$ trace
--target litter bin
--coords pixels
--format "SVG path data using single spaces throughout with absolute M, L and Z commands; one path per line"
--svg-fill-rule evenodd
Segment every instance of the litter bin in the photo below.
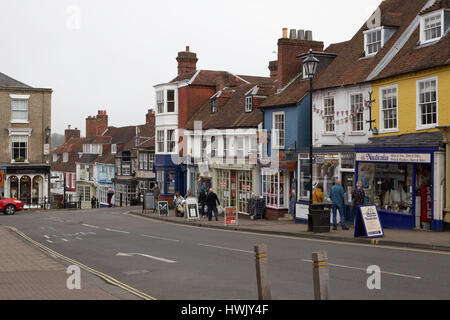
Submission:
M 326 204 L 316 204 L 311 206 L 311 210 L 308 216 L 308 231 L 316 233 L 325 233 L 330 232 L 330 216 L 331 206 Z

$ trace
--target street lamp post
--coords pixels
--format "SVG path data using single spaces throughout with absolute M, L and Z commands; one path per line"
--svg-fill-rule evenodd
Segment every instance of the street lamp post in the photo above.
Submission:
M 313 87 L 313 78 L 316 73 L 319 60 L 313 56 L 313 53 L 311 48 L 308 55 L 302 62 L 304 67 L 303 69 L 306 75 L 309 79 L 309 83 L 310 87 L 309 86 L 310 109 L 309 107 L 310 115 L 310 148 L 309 152 L 310 186 L 310 195 L 309 193 L 310 198 L 309 213 L 311 213 L 313 198 L 312 194 L 313 190 L 313 105 L 312 101 L 313 97 L 312 95 Z

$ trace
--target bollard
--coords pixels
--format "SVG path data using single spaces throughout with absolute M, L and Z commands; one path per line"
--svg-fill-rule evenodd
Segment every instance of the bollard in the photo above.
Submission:
M 256 271 L 258 294 L 258 300 L 271 300 L 271 296 L 268 272 L 267 246 L 268 245 L 262 244 L 258 244 L 254 246 L 255 255 Z
M 329 300 L 329 271 L 327 263 L 328 262 L 327 253 L 324 251 L 320 251 L 312 253 L 313 267 L 313 274 L 314 292 L 314 296 L 315 300 Z

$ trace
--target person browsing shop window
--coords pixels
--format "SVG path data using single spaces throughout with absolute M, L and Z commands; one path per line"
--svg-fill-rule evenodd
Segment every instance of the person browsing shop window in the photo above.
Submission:
M 330 193 L 330 197 L 332 201 L 333 226 L 333 230 L 337 230 L 337 211 L 339 211 L 340 215 L 340 219 L 343 231 L 344 230 L 349 230 L 345 223 L 344 210 L 344 204 L 345 194 L 344 189 L 343 189 L 341 180 L 337 180 L 336 182 L 331 189 Z

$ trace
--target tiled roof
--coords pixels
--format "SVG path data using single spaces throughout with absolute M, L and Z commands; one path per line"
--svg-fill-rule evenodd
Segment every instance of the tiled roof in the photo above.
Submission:
M 59 157 L 59 159 L 55 162 L 51 162 L 51 171 L 58 172 L 76 172 L 76 162 L 79 158 L 79 155 L 75 153 L 68 155 L 68 160 L 67 162 L 63 162 L 63 157 Z
M 244 84 L 237 87 L 229 88 L 225 88 L 222 92 L 221 97 L 227 97 L 227 101 L 219 107 L 217 112 L 211 115 L 210 100 L 206 101 L 202 106 L 189 120 L 186 126 L 188 130 L 194 130 L 194 121 L 202 121 L 202 128 L 206 130 L 216 128 L 216 129 L 235 128 L 251 128 L 255 127 L 262 122 L 262 113 L 256 108 L 254 106 L 252 112 L 245 112 L 245 94 L 255 87 L 255 84 Z M 264 78 L 259 81 L 263 83 L 257 86 L 261 88 L 259 89 L 257 95 L 267 95 L 275 91 L 275 86 L 272 84 L 271 86 L 267 86 L 268 78 Z M 252 81 L 256 81 L 258 77 L 254 77 Z
M 419 12 L 424 6 L 428 0 L 413 0 L 409 1 L 399 0 L 385 0 L 380 4 L 380 8 L 382 16 L 382 24 L 385 26 L 398 26 L 397 30 L 380 51 L 375 56 L 366 58 L 364 52 L 364 32 L 367 28 L 366 23 L 361 27 L 351 40 L 331 45 L 324 51 L 328 53 L 336 53 L 337 57 L 326 67 L 315 76 L 313 84 L 313 89 L 321 89 L 337 87 L 356 84 L 365 82 L 367 78 L 372 71 L 380 62 L 393 45 L 415 18 Z M 307 93 L 309 88 L 309 81 L 302 78 L 299 73 L 281 92 L 272 95 L 260 106 L 261 108 L 294 104 L 299 102 Z M 388 67 L 383 70 L 389 70 Z
M 344 85 L 350 85 L 364 82 L 372 71 L 386 54 L 415 18 L 428 0 L 411 0 L 407 1 L 401 0 L 385 0 L 380 5 L 382 17 L 382 23 L 388 24 L 385 19 L 391 20 L 390 24 L 398 25 L 397 29 L 393 35 L 374 57 L 364 58 L 364 36 L 363 31 L 367 29 L 366 24 L 355 34 L 353 38 L 344 45 L 338 55 L 331 64 L 327 67 L 325 72 L 318 76 L 314 80 L 314 88 L 319 89 L 343 86 Z M 392 20 L 396 21 L 394 24 Z
M 0 88 L 31 88 L 31 87 L 10 77 L 0 72 Z
M 430 12 L 444 8 L 445 9 L 449 9 L 450 7 L 450 0 L 436 0 L 436 2 L 432 5 L 421 12 L 421 14 L 425 14 Z
M 388 148 L 409 147 L 436 147 L 441 145 L 443 140 L 442 132 L 438 131 L 434 132 L 414 133 L 398 135 L 390 136 L 376 136 L 369 138 L 369 143 L 364 145 L 357 145 L 356 147 L 360 149 L 369 148 L 383 148 L 390 147 Z
M 236 86 L 244 83 L 247 81 L 239 76 L 233 74 L 226 71 L 203 70 L 199 70 L 194 72 L 183 74 L 177 77 L 170 82 L 172 83 L 177 81 L 188 80 L 192 81 L 190 85 L 207 86 L 213 86 L 221 82 L 226 86 Z

